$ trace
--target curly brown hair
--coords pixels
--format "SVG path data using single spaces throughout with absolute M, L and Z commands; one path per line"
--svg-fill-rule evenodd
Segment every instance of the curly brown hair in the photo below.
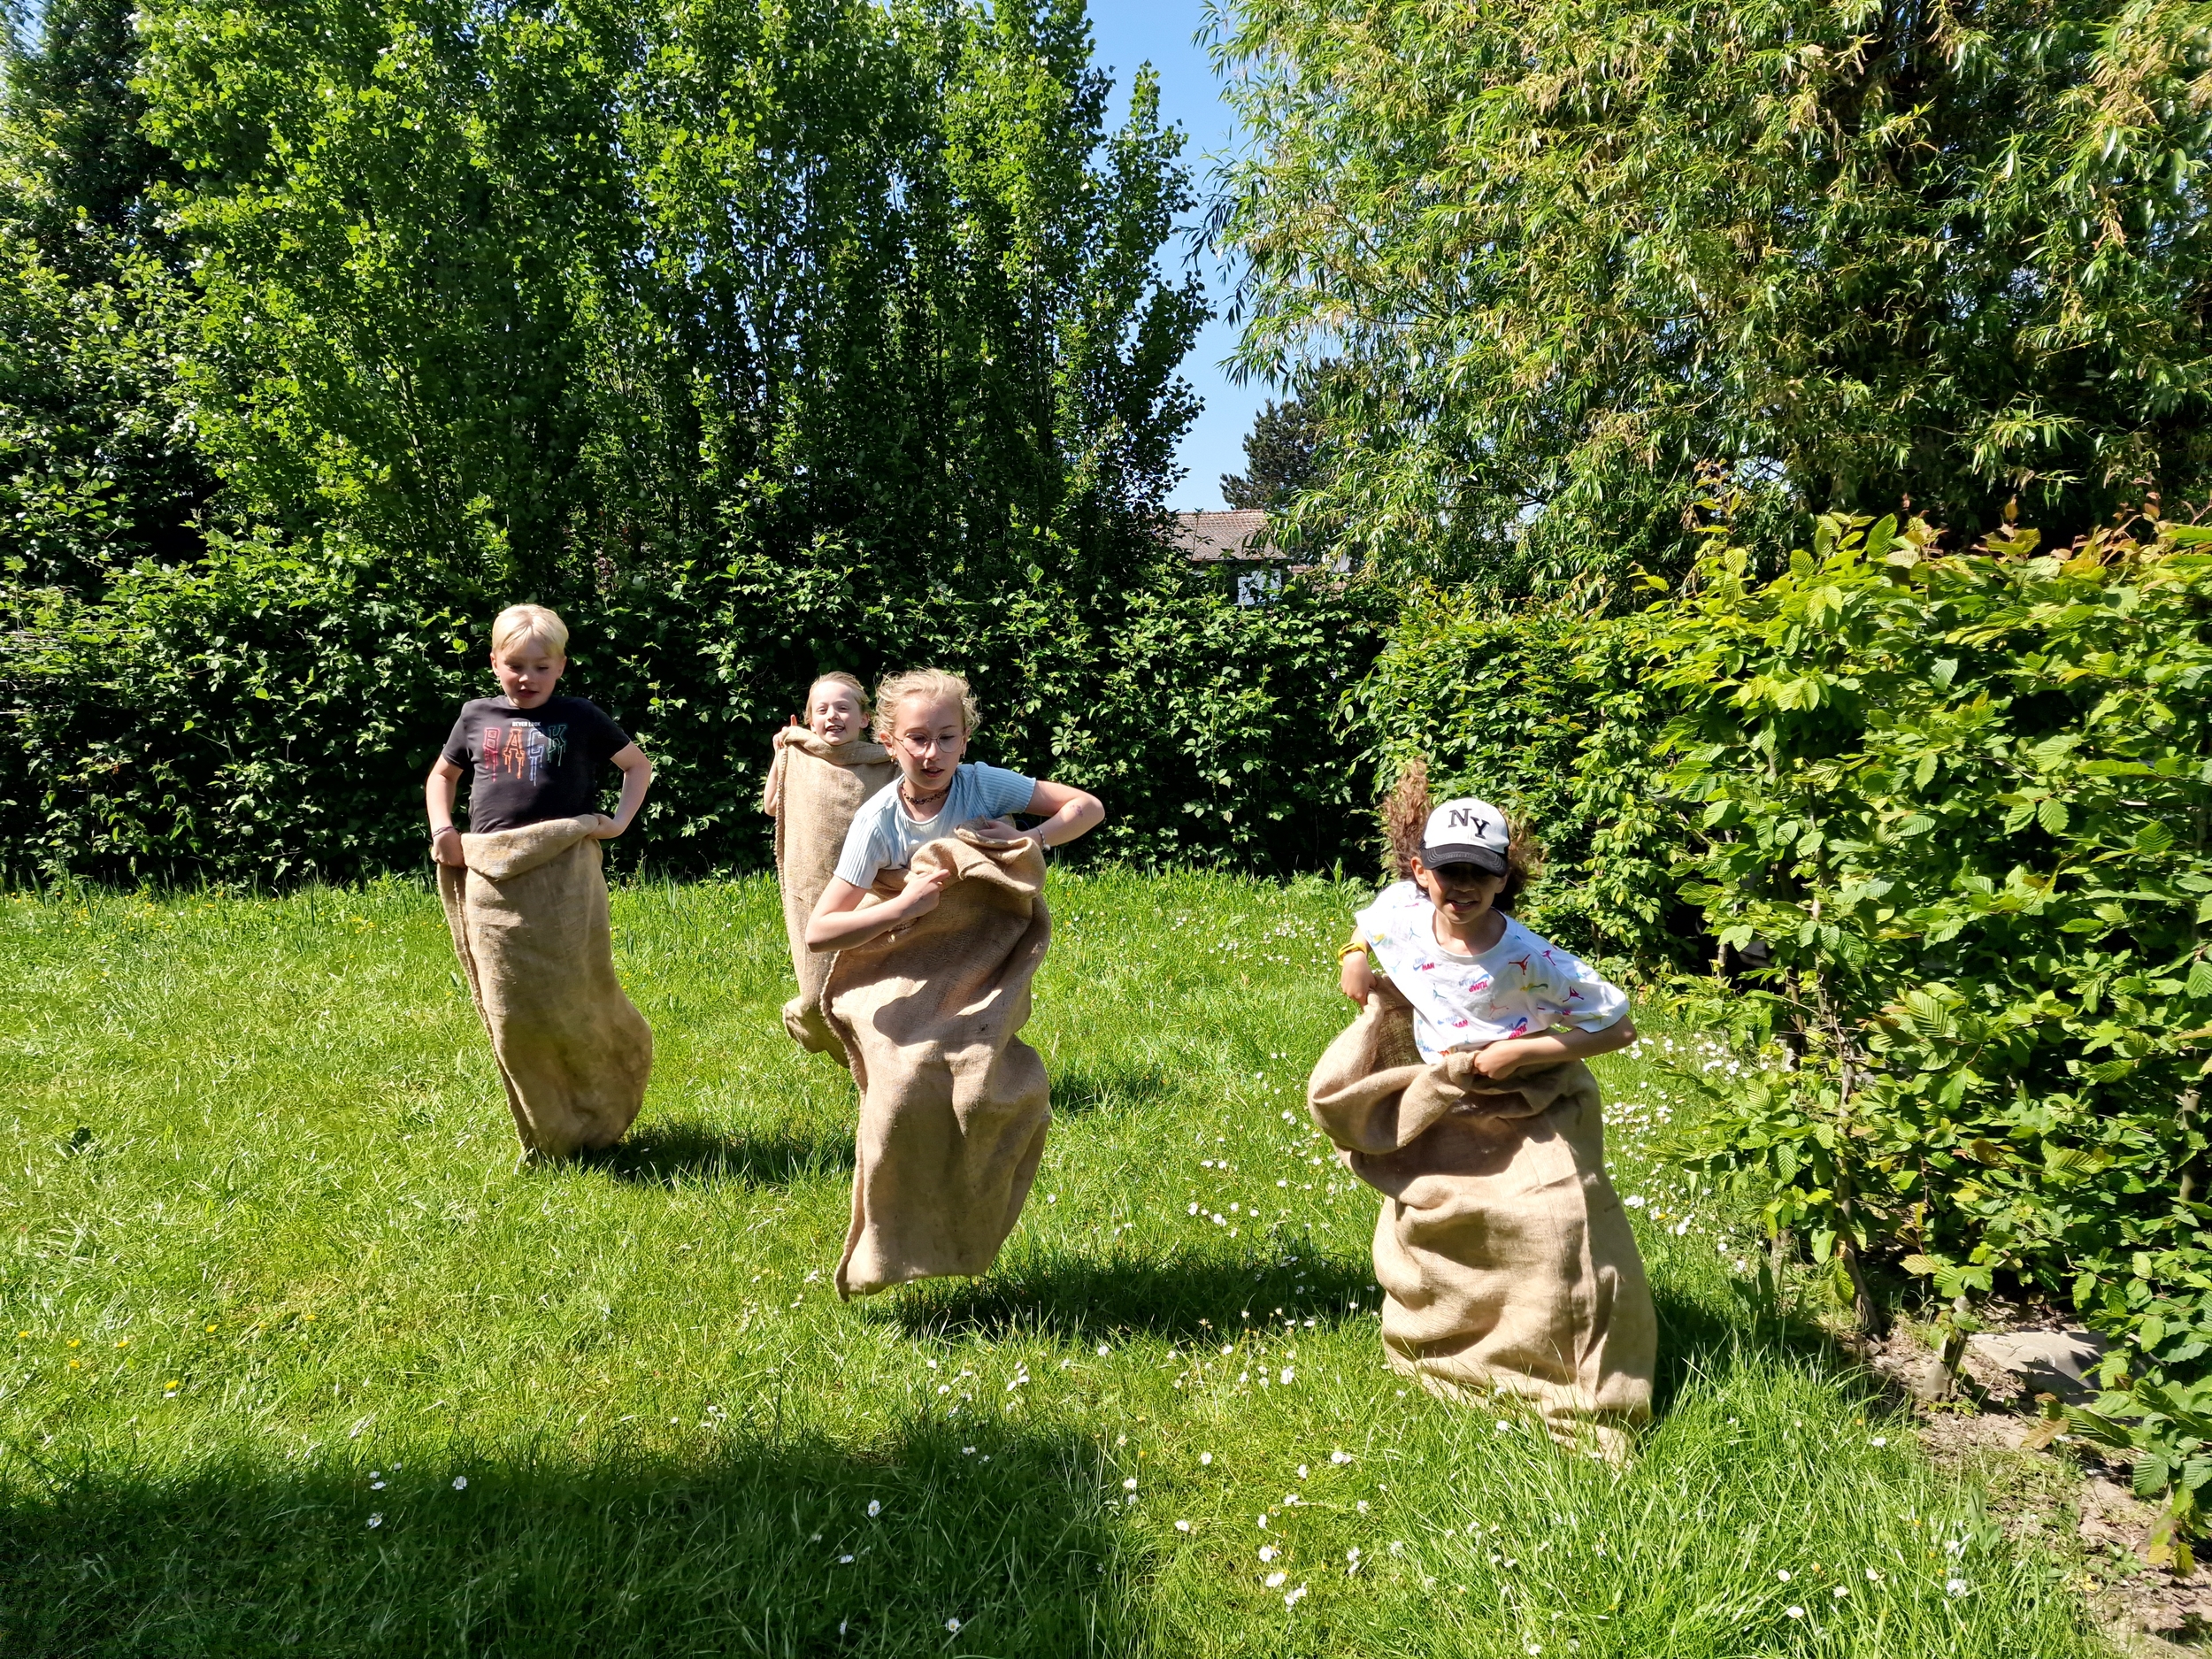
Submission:
M 1394 873 L 1401 880 L 1413 879 L 1413 861 L 1419 852 L 1426 820 L 1434 805 L 1425 757 L 1415 755 L 1402 764 L 1393 787 L 1379 803 L 1379 811 Z M 1500 910 L 1512 913 L 1521 895 L 1541 872 L 1544 851 L 1525 821 L 1517 815 L 1509 815 L 1508 868 L 1504 883 L 1494 902 Z

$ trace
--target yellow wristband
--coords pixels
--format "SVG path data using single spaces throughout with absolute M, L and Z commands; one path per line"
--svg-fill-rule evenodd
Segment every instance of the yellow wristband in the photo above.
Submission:
M 1357 941 L 1343 946 L 1337 954 L 1335 958 L 1340 964 L 1348 956 L 1356 954 L 1364 955 L 1368 949 L 1367 944 L 1363 941 Z

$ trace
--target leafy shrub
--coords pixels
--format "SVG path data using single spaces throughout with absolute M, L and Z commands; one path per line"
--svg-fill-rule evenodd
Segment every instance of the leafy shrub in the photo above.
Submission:
M 2119 1339 L 2103 1370 L 2110 1393 L 2085 1425 L 2136 1447 L 2139 1486 L 2172 1494 L 2171 1519 L 2187 1526 L 2211 1464 L 2195 1380 L 2212 1371 L 2212 1219 L 2199 1091 L 2212 1000 L 2205 924 L 2212 918 L 2212 531 L 2170 524 L 2098 532 L 2068 550 L 2040 553 L 2034 532 L 2007 528 L 1971 554 L 1943 554 L 1924 525 L 1824 517 L 1813 543 L 1767 580 L 1720 527 L 1685 592 L 1631 624 L 1677 709 L 1665 730 L 1674 788 L 1701 814 L 1687 895 L 1725 943 L 1771 950 L 1756 991 L 1729 1004 L 1747 1049 L 1786 1048 L 1793 1062 L 1724 1089 L 1693 1152 L 1703 1169 L 1759 1202 L 1770 1227 L 1805 1229 L 1815 1256 L 1872 1318 L 1868 1259 L 1888 1257 L 1958 1306 L 2007 1285 L 2070 1299 L 2094 1326 Z
M 1375 794 L 1415 755 L 1427 758 L 1435 794 L 1476 793 L 1527 818 L 1547 853 L 1545 873 L 1523 902 L 1531 924 L 1578 952 L 1647 973 L 1693 963 L 1699 946 L 1671 899 L 1669 864 L 1682 833 L 1655 784 L 1660 769 L 1650 757 L 1660 715 L 1636 641 L 1617 623 L 1567 605 L 1503 611 L 1480 606 L 1464 590 L 1425 588 L 1407 604 L 1372 674 L 1354 691 L 1348 715 L 1368 741 Z
M 658 776 L 640 828 L 613 849 L 679 872 L 760 864 L 768 859 L 767 821 L 756 808 L 770 741 L 819 667 L 846 666 L 867 674 L 929 660 L 971 672 L 987 705 L 978 756 L 1097 789 L 1112 816 L 1080 856 L 1233 864 L 1271 873 L 1329 865 L 1359 833 L 1350 746 L 1326 721 L 1330 688 L 1362 675 L 1379 644 L 1382 602 L 1373 588 L 1292 587 L 1271 606 L 1243 608 L 1172 570 L 1131 596 L 1079 595 L 1037 579 L 992 603 L 895 604 L 852 591 L 852 574 L 829 555 L 790 568 L 754 555 L 680 566 L 656 580 L 534 595 L 560 608 L 574 630 L 568 689 L 601 702 L 654 755 Z M 13 728 L 0 753 L 0 843 L 13 874 L 120 880 L 209 878 L 246 883 L 354 876 L 423 861 L 420 783 L 463 699 L 495 691 L 484 662 L 489 617 L 506 595 L 463 588 L 389 562 L 307 557 L 265 541 L 220 541 L 192 566 L 135 565 L 96 603 L 51 588 L 31 596 L 0 659 L 0 714 Z

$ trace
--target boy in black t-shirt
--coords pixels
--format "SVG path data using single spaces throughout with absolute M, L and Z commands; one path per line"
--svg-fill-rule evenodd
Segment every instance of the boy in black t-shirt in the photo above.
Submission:
M 603 712 L 585 700 L 553 695 L 565 663 L 566 626 L 552 611 L 526 603 L 504 610 L 493 623 L 491 663 L 505 695 L 467 703 L 425 786 L 438 889 L 472 998 L 488 1033 L 526 1158 L 563 1157 L 613 1145 L 637 1118 L 650 1077 L 650 1027 L 622 990 L 612 957 L 610 901 L 600 843 L 623 833 L 641 808 L 653 771 L 645 755 Z M 619 805 L 611 819 L 597 811 L 596 771 L 609 759 L 623 772 Z M 472 778 L 468 835 L 452 825 L 455 787 L 465 773 Z
M 597 767 L 610 759 L 622 772 L 621 794 L 614 817 L 595 833 L 603 841 L 623 834 L 641 806 L 653 772 L 647 755 L 603 711 L 585 699 L 553 695 L 565 664 L 566 626 L 555 611 L 525 603 L 503 610 L 493 624 L 491 663 L 504 695 L 466 703 L 426 784 L 426 800 L 434 861 L 456 868 L 465 863 L 459 833 L 452 822 L 456 786 L 465 774 L 472 777 L 469 802 L 470 831 L 482 834 L 595 811 Z

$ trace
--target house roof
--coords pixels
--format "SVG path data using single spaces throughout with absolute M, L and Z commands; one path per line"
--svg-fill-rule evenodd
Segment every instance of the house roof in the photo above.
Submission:
M 1171 537 L 1173 544 L 1183 550 L 1192 562 L 1204 563 L 1231 561 L 1278 561 L 1289 557 L 1267 540 L 1266 513 L 1254 510 L 1242 511 L 1178 512 Z

